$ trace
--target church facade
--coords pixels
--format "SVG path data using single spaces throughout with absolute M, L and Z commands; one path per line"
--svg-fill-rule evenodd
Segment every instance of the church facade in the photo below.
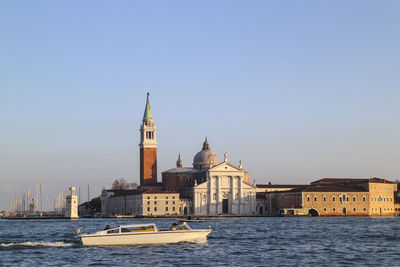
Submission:
M 176 168 L 171 169 L 162 173 L 162 180 L 163 190 L 180 192 L 181 197 L 191 199 L 192 205 L 190 214 L 203 216 L 220 215 L 229 215 L 250 216 L 255 214 L 257 204 L 256 195 L 256 186 L 250 184 L 249 174 L 243 168 L 242 163 L 236 165 L 229 162 L 225 152 L 224 161 L 220 162 L 217 155 L 211 149 L 207 139 L 203 144 L 202 150 L 195 155 L 193 161 L 193 167 L 183 167 L 181 158 L 179 154 Z

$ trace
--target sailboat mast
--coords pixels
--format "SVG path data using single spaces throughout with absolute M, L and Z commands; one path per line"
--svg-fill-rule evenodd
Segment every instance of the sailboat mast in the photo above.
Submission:
M 42 185 L 40 182 L 40 195 L 41 207 L 41 211 L 40 216 L 44 215 L 43 214 L 43 208 L 42 193 Z

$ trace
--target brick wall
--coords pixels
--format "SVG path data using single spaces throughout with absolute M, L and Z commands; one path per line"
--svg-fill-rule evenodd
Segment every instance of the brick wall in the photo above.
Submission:
M 153 184 L 157 182 L 157 148 L 140 148 L 140 185 L 142 185 Z

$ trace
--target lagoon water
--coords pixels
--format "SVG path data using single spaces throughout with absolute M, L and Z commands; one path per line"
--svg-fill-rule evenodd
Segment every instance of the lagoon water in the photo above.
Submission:
M 191 223 L 192 228 L 205 228 L 211 225 L 213 230 L 206 243 L 183 243 L 163 245 L 107 247 L 82 247 L 74 230 L 81 226 L 85 233 L 103 229 L 106 224 L 113 226 L 126 224 L 155 222 L 161 228 L 168 228 L 174 221 L 170 219 L 83 219 L 74 221 L 62 220 L 40 220 L 24 221 L 0 220 L 0 266 L 152 266 L 318 266 L 400 266 L 400 217 L 384 218 L 352 218 L 348 217 L 332 218 L 307 217 L 303 218 L 271 218 L 260 217 L 250 218 L 209 219 L 202 223 Z

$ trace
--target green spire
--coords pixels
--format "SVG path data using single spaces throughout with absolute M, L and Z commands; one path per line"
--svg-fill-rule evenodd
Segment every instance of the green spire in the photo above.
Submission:
M 150 121 L 148 120 L 153 120 L 153 118 L 150 106 L 149 99 L 149 93 L 147 93 L 147 98 L 146 105 L 143 118 L 143 122 Z

